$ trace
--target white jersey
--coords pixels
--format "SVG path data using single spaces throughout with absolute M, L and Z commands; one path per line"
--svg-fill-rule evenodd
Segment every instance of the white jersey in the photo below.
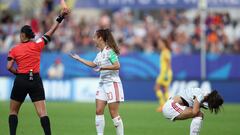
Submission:
M 116 62 L 117 60 L 118 62 L 118 56 L 116 54 L 111 48 L 106 47 L 101 51 L 99 52 L 93 62 L 94 63 L 99 67 L 102 67 L 109 66 Z M 119 70 L 104 70 L 100 71 L 100 82 L 106 83 L 107 82 L 121 82 L 119 75 Z
M 207 95 L 208 93 L 209 95 L 209 91 L 205 91 L 199 88 L 190 88 L 182 90 L 181 90 L 178 95 L 185 99 L 188 103 L 190 108 L 191 107 L 192 107 L 194 103 L 194 96 L 196 96 L 196 97 L 200 95 L 203 97 Z

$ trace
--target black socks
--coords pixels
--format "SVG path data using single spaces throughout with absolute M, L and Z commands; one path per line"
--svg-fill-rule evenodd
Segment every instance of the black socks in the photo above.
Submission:
M 16 131 L 18 123 L 18 119 L 17 115 L 9 115 L 9 123 L 10 135 L 16 135 Z M 50 121 L 48 116 L 45 116 L 40 118 L 42 128 L 43 128 L 45 135 L 51 135 Z
M 45 135 L 51 135 L 50 121 L 48 116 L 45 116 L 40 118 L 42 128 L 43 128 Z
M 18 123 L 18 119 L 17 115 L 9 115 L 9 123 L 10 135 L 16 135 L 16 131 Z

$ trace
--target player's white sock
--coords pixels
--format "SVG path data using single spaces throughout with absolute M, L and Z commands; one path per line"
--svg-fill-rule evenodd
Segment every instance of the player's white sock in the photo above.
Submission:
M 96 115 L 95 119 L 96 125 L 96 127 L 97 135 L 103 135 L 104 133 L 105 122 L 104 115 Z
M 124 135 L 124 129 L 122 120 L 120 116 L 118 116 L 112 119 L 115 127 L 116 127 L 116 131 L 117 135 Z
M 190 130 L 190 135 L 199 135 L 200 133 L 201 126 L 202 124 L 202 117 L 197 117 L 193 118 L 193 119 L 191 123 Z

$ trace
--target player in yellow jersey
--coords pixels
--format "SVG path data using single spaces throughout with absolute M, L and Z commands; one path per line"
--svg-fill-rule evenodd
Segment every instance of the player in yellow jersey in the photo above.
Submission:
M 160 73 L 156 81 L 155 88 L 156 95 L 159 100 L 159 107 L 157 108 L 157 112 L 162 112 L 162 108 L 165 103 L 168 99 L 169 95 L 169 87 L 172 80 L 173 72 L 172 74 L 171 61 L 171 49 L 169 44 L 167 40 L 165 40 L 159 39 L 157 43 L 158 47 L 161 51 L 160 60 Z

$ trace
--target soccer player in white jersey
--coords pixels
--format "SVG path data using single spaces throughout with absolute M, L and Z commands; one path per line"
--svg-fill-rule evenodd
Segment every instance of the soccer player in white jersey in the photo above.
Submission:
M 192 121 L 190 127 L 190 135 L 199 135 L 203 118 L 203 114 L 200 110 L 201 107 L 208 109 L 216 114 L 220 111 L 220 108 L 224 102 L 223 99 L 216 90 L 213 91 L 209 93 L 210 92 L 206 92 L 199 88 L 188 88 L 190 89 L 185 89 L 181 91 L 180 92 L 177 96 L 172 97 L 164 104 L 163 109 L 163 115 L 167 118 L 173 120 L 171 121 L 178 120 L 183 120 L 187 119 L 192 118 Z
M 119 112 L 119 108 L 120 102 L 124 102 L 124 95 L 121 81 L 119 75 L 120 64 L 118 60 L 118 55 L 120 54 L 119 49 L 111 32 L 109 29 L 101 29 L 96 31 L 94 35 L 93 40 L 96 44 L 96 47 L 100 49 L 100 51 L 93 62 L 89 61 L 86 60 L 80 57 L 76 54 L 71 54 L 71 57 L 88 66 L 94 68 L 94 70 L 100 72 L 100 79 L 99 86 L 96 92 L 96 116 L 95 120 L 96 124 L 97 135 L 103 135 L 104 133 L 104 128 L 105 124 L 104 113 L 105 106 L 108 105 L 109 111 L 113 121 L 114 126 L 116 127 L 116 131 L 117 135 L 124 135 L 124 129 L 122 120 L 118 112 Z

